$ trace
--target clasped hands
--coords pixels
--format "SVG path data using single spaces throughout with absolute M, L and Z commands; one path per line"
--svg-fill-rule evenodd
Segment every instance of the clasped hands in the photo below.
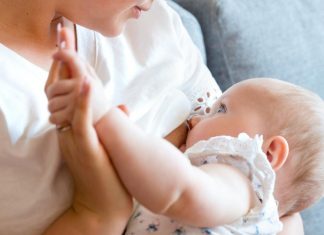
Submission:
M 58 126 L 64 126 L 66 131 L 58 131 L 57 133 L 62 156 L 73 177 L 75 190 L 72 204 L 69 210 L 73 214 L 72 218 L 81 234 L 93 234 L 94 230 L 97 234 L 121 234 L 132 211 L 132 201 L 130 196 L 121 183 L 111 163 L 108 155 L 102 146 L 97 135 L 94 125 L 109 109 L 108 100 L 105 94 L 103 86 L 91 66 L 80 59 L 75 50 L 73 33 L 64 27 L 59 33 L 60 38 L 65 42 L 65 47 L 57 51 L 53 57 L 54 59 L 45 88 L 45 91 L 49 101 L 48 106 L 50 113 L 50 122 Z M 74 222 L 68 222 L 69 226 L 73 226 Z

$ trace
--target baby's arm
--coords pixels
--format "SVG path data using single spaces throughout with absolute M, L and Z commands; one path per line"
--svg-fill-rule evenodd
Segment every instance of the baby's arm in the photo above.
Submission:
M 99 137 L 106 150 L 108 151 L 115 168 L 128 191 L 143 205 L 155 213 L 159 213 L 176 219 L 185 223 L 200 227 L 217 225 L 231 222 L 248 212 L 253 205 L 255 197 L 250 184 L 249 180 L 238 171 L 230 166 L 218 164 L 211 164 L 205 165 L 199 168 L 192 166 L 186 157 L 176 148 L 163 139 L 148 137 L 141 130 L 131 123 L 125 114 L 117 109 L 111 109 L 95 126 Z

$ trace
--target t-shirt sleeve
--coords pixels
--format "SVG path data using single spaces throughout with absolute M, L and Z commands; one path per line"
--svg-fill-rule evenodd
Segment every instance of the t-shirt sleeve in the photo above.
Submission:
M 208 68 L 204 63 L 202 56 L 199 50 L 193 42 L 184 26 L 183 25 L 179 16 L 174 12 L 173 20 L 174 24 L 174 28 L 177 35 L 178 41 L 178 45 L 181 49 L 185 68 L 184 69 L 185 73 L 184 76 L 185 80 L 181 88 L 185 94 L 186 94 L 192 105 L 191 115 L 196 114 L 206 114 L 210 112 L 210 108 L 212 104 L 222 93 L 219 87 Z

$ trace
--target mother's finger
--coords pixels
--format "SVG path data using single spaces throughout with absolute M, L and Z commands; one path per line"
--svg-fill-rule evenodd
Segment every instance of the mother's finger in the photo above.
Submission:
M 73 117 L 72 124 L 73 129 L 78 129 L 74 131 L 78 136 L 82 138 L 86 141 L 90 136 L 93 129 L 92 121 L 90 97 L 91 96 L 90 89 L 91 89 L 90 84 L 87 80 L 84 80 L 84 81 L 80 90 L 80 92 L 76 100 L 76 103 Z M 91 130 L 90 132 L 88 131 Z
M 73 111 L 70 107 L 67 107 L 51 114 L 49 118 L 49 121 L 54 124 L 57 125 L 72 125 L 70 124 L 72 120 L 71 119 L 73 118 L 71 118 Z
M 73 118 L 71 123 L 72 125 L 72 129 L 74 136 L 75 144 L 80 146 L 86 152 L 92 150 L 97 146 L 100 145 L 98 137 L 93 125 L 91 107 L 91 101 L 90 103 L 92 93 L 91 92 L 91 85 L 88 80 L 85 80 L 80 90 L 80 92 L 76 100 L 76 103 L 74 107 L 74 111 Z M 98 154 L 97 159 L 100 158 Z M 104 156 L 105 154 L 100 156 Z
M 76 47 L 75 38 L 74 32 L 68 28 L 64 27 L 62 27 L 60 31 L 56 33 L 61 34 L 57 36 L 60 38 L 60 42 L 57 43 L 65 42 L 65 47 L 66 49 L 76 51 Z
M 49 73 L 44 89 L 46 94 L 47 92 L 47 90 L 50 85 L 59 80 L 59 70 L 60 66 L 61 66 L 59 61 L 55 60 L 54 60 L 49 71 Z
M 92 124 L 90 104 L 90 84 L 87 82 L 85 82 L 82 87 L 77 97 L 73 112 L 73 118 L 70 123 L 72 128 L 67 131 L 62 132 L 58 132 L 58 135 L 61 148 L 66 154 L 66 151 L 70 151 L 70 168 L 74 166 L 77 171 L 78 166 L 78 162 L 87 162 L 92 165 L 97 165 L 98 161 L 94 159 L 106 159 L 107 157 L 102 148 L 100 144 L 99 139 L 95 130 Z M 102 152 L 101 155 L 97 153 Z M 56 116 L 55 118 L 61 118 Z M 73 142 L 70 140 L 73 139 Z
M 57 44 L 61 44 L 63 42 L 65 43 L 65 47 L 66 49 L 76 51 L 75 37 L 73 32 L 69 29 L 65 27 L 61 28 L 57 27 L 61 29 L 57 31 L 57 35 L 58 41 L 57 39 Z M 46 84 L 45 85 L 45 91 L 47 90 L 48 86 L 52 84 L 60 78 L 60 73 L 62 69 L 62 64 L 59 60 L 54 60 L 51 66 Z
M 46 93 L 48 99 L 52 99 L 53 97 L 58 96 L 65 95 L 72 92 L 74 90 L 79 91 L 84 79 L 67 79 L 65 80 L 60 80 L 48 86 Z
M 87 73 L 87 68 L 84 62 L 82 61 L 74 50 L 73 50 L 64 49 L 60 50 L 53 55 L 53 57 L 55 60 L 62 61 L 69 69 L 69 71 L 70 77 L 79 78 L 84 77 Z
M 49 112 L 53 114 L 54 113 L 67 108 L 68 106 L 72 110 L 74 106 L 74 101 L 76 97 L 75 93 L 71 93 L 66 96 L 59 96 L 55 97 L 48 102 L 48 108 Z M 70 119 L 72 119 L 71 116 Z

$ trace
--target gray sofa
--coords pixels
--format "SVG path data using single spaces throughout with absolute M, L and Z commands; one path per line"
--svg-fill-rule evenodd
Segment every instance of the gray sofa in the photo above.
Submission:
M 199 48 L 210 70 L 223 91 L 233 84 L 244 79 L 254 77 L 273 77 L 291 82 L 307 88 L 317 93 L 324 99 L 324 0 L 318 0 L 185 0 L 174 0 L 177 4 L 169 0 L 170 5 L 179 13 L 194 42 Z M 324 198 L 320 202 L 302 213 L 306 235 L 324 235 Z

